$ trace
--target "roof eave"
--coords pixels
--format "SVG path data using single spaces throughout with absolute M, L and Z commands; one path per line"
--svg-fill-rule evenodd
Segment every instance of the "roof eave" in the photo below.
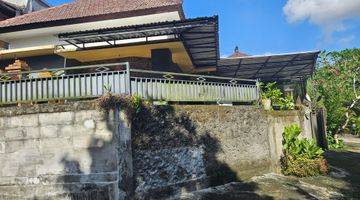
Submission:
M 115 19 L 131 17 L 148 15 L 152 14 L 156 14 L 176 11 L 179 12 L 180 18 L 185 18 L 181 3 L 177 5 L 174 5 L 155 8 L 140 10 L 134 11 L 130 11 L 118 13 L 113 13 L 102 15 L 85 17 L 69 19 L 64 19 L 60 20 L 43 22 L 28 24 L 15 25 L 15 26 L 0 27 L 0 34 L 5 33 L 15 32 L 35 29 L 53 27 L 66 25 L 70 25 L 84 23 Z

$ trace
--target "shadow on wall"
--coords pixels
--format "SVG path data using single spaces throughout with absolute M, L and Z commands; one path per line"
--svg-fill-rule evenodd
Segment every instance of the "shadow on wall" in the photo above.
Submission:
M 96 200 L 116 199 L 114 194 L 122 190 L 132 190 L 127 192 L 136 199 L 161 199 L 203 188 L 207 186 L 215 186 L 233 182 L 242 182 L 234 171 L 226 164 L 217 160 L 217 153 L 222 150 L 218 140 L 209 133 L 198 133 L 194 122 L 185 114 L 177 114 L 172 106 L 143 106 L 132 120 L 132 147 L 134 179 L 134 191 L 131 183 L 124 181 L 118 185 L 114 184 L 117 179 L 115 172 L 118 168 L 120 158 L 117 158 L 119 150 L 119 137 L 114 130 L 119 129 L 114 122 L 117 116 L 110 116 L 110 112 L 106 113 L 105 118 L 108 130 L 115 133 L 110 141 L 93 137 L 86 151 L 90 157 L 90 172 L 84 172 L 81 168 L 81 161 L 73 159 L 69 156 L 63 156 L 62 162 L 66 175 L 56 181 L 63 186 L 67 198 L 77 200 L 89 199 Z M 248 184 L 244 182 L 239 190 L 244 190 L 242 198 L 261 199 L 272 199 L 269 197 L 256 194 L 257 187 L 255 183 Z M 238 199 L 230 194 L 205 196 L 200 199 Z
M 137 197 L 146 196 L 150 199 L 159 199 L 200 189 L 202 189 L 207 186 L 217 186 L 232 182 L 242 182 L 234 171 L 225 163 L 218 160 L 217 154 L 222 151 L 220 142 L 207 131 L 200 133 L 197 130 L 202 127 L 196 127 L 197 123 L 191 119 L 187 113 L 181 112 L 176 112 L 173 106 L 149 106 L 142 109 L 133 120 L 132 125 L 132 141 L 134 165 L 134 173 Z M 255 192 L 257 189 L 257 185 L 243 183 L 242 188 L 251 199 L 269 199 L 269 197 L 258 196 Z M 222 197 L 218 196 L 214 199 L 225 198 L 232 199 L 226 195 Z M 215 198 L 205 197 L 203 199 L 213 199 Z
M 77 200 L 90 199 L 101 200 L 110 199 L 110 195 L 108 189 L 108 188 L 98 185 L 95 183 L 88 183 L 84 184 L 80 183 L 82 178 L 80 177 L 86 174 L 81 171 L 79 162 L 75 160 L 70 159 L 70 158 L 66 156 L 60 161 L 64 166 L 65 171 L 69 174 L 76 173 L 78 177 L 74 177 L 74 175 L 66 175 L 60 178 L 58 178 L 57 182 L 63 185 L 63 189 L 65 193 L 65 197 L 70 199 Z
M 61 162 L 64 168 L 65 175 L 57 179 L 57 183 L 62 185 L 64 192 L 64 199 L 81 200 L 107 200 L 118 199 L 117 196 L 120 195 L 118 188 L 117 180 L 119 179 L 118 174 L 119 158 L 118 160 L 119 144 L 119 136 L 116 130 L 118 129 L 116 121 L 117 117 L 115 112 L 106 112 L 104 115 L 104 120 L 106 123 L 106 130 L 102 134 L 108 133 L 108 139 L 101 138 L 97 136 L 98 133 L 91 137 L 88 147 L 86 149 L 75 151 L 74 154 L 78 153 L 85 150 L 90 157 L 86 159 L 78 159 L 80 160 L 73 159 L 71 155 L 66 155 L 62 158 Z M 90 166 L 86 173 L 82 168 L 85 166 Z M 73 135 L 77 134 L 76 129 L 74 129 Z

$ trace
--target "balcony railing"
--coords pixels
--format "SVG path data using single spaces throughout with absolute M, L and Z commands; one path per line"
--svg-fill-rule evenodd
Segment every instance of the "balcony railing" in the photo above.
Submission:
M 56 100 L 86 99 L 99 97 L 109 91 L 118 94 L 136 94 L 146 99 L 171 101 L 180 102 L 252 102 L 258 100 L 259 96 L 259 92 L 256 84 L 256 80 L 236 79 L 212 76 L 152 71 L 135 69 L 130 69 L 129 63 L 116 63 L 112 64 L 107 64 L 56 69 L 25 72 L 14 74 L 0 74 L 0 104 L 9 104 L 23 102 L 40 102 Z M 51 77 L 36 77 L 43 72 L 52 74 Z M 15 76 L 19 80 L 8 79 Z

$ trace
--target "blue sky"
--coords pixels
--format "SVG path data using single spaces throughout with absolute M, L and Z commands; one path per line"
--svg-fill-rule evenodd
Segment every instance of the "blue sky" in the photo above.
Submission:
M 251 55 L 317 50 L 338 50 L 349 48 L 360 47 L 360 0 L 342 0 L 340 4 L 338 0 L 185 0 L 184 6 L 186 17 L 191 18 L 203 16 L 208 16 L 219 15 L 220 23 L 220 35 L 221 55 L 226 56 L 231 54 L 235 46 L 239 46 L 240 50 Z M 72 1 L 70 0 L 48 0 L 49 4 L 56 5 Z

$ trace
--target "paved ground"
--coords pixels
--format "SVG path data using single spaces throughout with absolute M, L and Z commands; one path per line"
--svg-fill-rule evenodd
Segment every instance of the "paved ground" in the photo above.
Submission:
M 327 176 L 323 176 L 308 178 L 303 178 L 287 177 L 275 174 L 269 174 L 251 179 L 251 181 L 240 183 L 233 183 L 226 185 L 195 192 L 191 194 L 182 195 L 180 199 L 219 200 L 255 199 L 356 199 L 360 200 L 360 138 L 350 137 L 343 138 L 347 145 L 346 150 L 338 151 L 330 151 L 326 153 L 326 157 L 331 167 L 331 173 Z

